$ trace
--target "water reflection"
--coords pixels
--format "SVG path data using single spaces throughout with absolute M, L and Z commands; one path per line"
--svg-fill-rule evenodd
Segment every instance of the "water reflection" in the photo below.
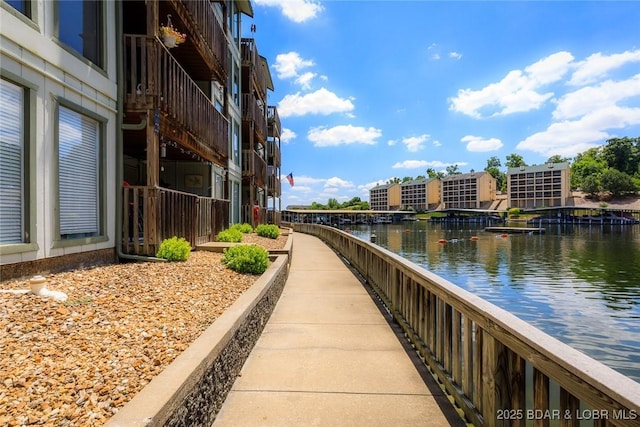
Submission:
M 352 234 L 368 240 L 372 230 L 376 235 L 376 243 L 406 258 L 469 291 L 513 313 L 566 343 L 640 382 L 640 226 L 588 226 L 552 225 L 541 235 L 509 235 L 505 237 L 483 231 L 481 226 L 453 224 L 432 224 L 423 221 L 396 225 L 351 226 Z

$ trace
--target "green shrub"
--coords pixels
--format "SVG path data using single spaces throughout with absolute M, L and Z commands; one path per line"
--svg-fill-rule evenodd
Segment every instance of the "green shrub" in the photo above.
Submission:
M 261 274 L 267 269 L 269 260 L 267 250 L 257 245 L 239 245 L 224 250 L 224 254 L 222 262 L 229 268 L 240 273 Z
M 280 235 L 280 231 L 278 225 L 268 224 L 261 224 L 256 227 L 255 232 L 260 236 L 275 239 Z
M 520 208 L 516 207 L 514 207 L 509 209 L 508 210 L 508 214 L 509 216 L 514 218 L 518 218 L 521 212 Z
M 254 231 L 252 226 L 251 225 L 247 223 L 242 223 L 244 224 L 235 224 L 230 227 L 230 229 L 235 229 L 239 231 L 244 234 L 252 233 Z
M 238 230 L 233 228 L 228 228 L 230 229 L 223 230 L 219 232 L 216 239 L 220 242 L 241 242 L 243 236 L 242 232 Z
M 178 238 L 175 236 L 173 237 L 162 241 L 156 255 L 156 257 L 168 260 L 169 261 L 186 261 L 189 256 L 191 251 L 191 244 L 183 238 Z

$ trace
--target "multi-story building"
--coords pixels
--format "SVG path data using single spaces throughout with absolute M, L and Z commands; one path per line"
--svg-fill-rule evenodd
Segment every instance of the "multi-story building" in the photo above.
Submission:
M 391 184 L 381 184 L 374 187 L 369 191 L 370 193 L 369 202 L 371 210 L 383 211 L 394 210 L 399 210 L 401 203 L 401 199 L 400 184 L 396 183 Z
M 242 130 L 241 137 L 242 159 L 242 193 L 241 197 L 242 211 L 241 221 L 256 225 L 266 220 L 268 173 L 267 162 L 268 158 L 267 139 L 269 126 L 267 124 L 267 90 L 274 90 L 272 79 L 266 59 L 259 55 L 255 39 L 251 38 L 241 38 L 241 55 L 242 63 L 241 80 Z
M 152 1 L 122 1 L 122 93 L 123 219 L 122 251 L 127 254 L 153 255 L 163 239 L 174 235 L 184 237 L 193 245 L 212 240 L 217 232 L 228 226 L 230 213 L 234 209 L 229 200 L 229 185 L 233 191 L 233 180 L 226 182 L 230 148 L 230 134 L 229 111 L 235 101 L 232 87 L 231 97 L 226 96 L 231 67 L 230 60 L 231 45 L 239 42 L 239 38 L 229 37 L 225 30 L 239 31 L 240 17 L 244 11 L 233 2 Z M 174 34 L 166 34 L 169 27 Z
M 103 2 L 87 1 L 0 1 L 1 38 L 0 124 L 3 130 L 0 145 L 0 180 L 3 210 L 0 225 L 0 262 L 2 278 L 83 264 L 115 261 L 117 257 L 154 256 L 162 239 L 176 235 L 185 238 L 193 245 L 214 239 L 217 232 L 242 219 L 242 183 L 258 184 L 263 193 L 252 192 L 265 206 L 266 196 L 279 197 L 279 186 L 267 187 L 267 162 L 280 170 L 279 134 L 280 124 L 275 111 L 269 116 L 275 149 L 267 151 L 267 124 L 266 87 L 272 88 L 266 60 L 256 55 L 254 63 L 261 73 L 262 90 L 249 109 L 263 102 L 259 150 L 263 165 L 259 172 L 251 158 L 247 160 L 248 170 L 256 171 L 256 178 L 246 175 L 242 157 L 243 94 L 241 17 L 253 15 L 250 1 L 217 1 L 160 0 Z
M 442 201 L 445 209 L 486 209 L 496 197 L 496 180 L 486 171 L 461 174 L 447 175 L 441 179 L 441 193 Z
M 567 199 L 571 196 L 570 183 L 570 168 L 568 163 L 548 163 L 543 165 L 529 166 L 523 166 L 515 168 L 509 168 L 507 174 L 507 182 L 509 206 L 526 209 L 546 207 L 558 207 L 565 206 Z
M 116 191 L 116 174 L 118 130 L 118 32 L 116 23 L 117 5 L 113 2 L 15 1 L 0 0 L 0 144 L 0 188 L 2 211 L 0 218 L 0 276 L 4 279 L 47 271 L 54 271 L 81 263 L 112 262 L 117 240 L 115 211 L 112 204 Z
M 282 208 L 281 203 L 281 178 L 282 174 L 281 163 L 281 123 L 276 106 L 269 106 L 267 112 L 267 123 L 268 125 L 267 134 L 267 222 L 270 223 L 280 225 Z
M 427 179 L 419 179 L 404 182 L 400 184 L 401 192 L 401 203 L 402 209 L 412 209 L 419 212 L 427 211 L 431 208 L 435 208 L 440 202 L 440 181 L 436 178 L 429 178 Z

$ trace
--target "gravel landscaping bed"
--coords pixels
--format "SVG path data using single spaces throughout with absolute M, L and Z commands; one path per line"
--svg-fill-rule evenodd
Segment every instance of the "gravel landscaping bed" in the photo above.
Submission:
M 0 425 L 14 426 L 25 425 L 74 426 L 101 425 L 167 366 L 255 282 L 257 276 L 236 273 L 221 264 L 222 254 L 203 251 L 192 252 L 186 263 L 150 262 L 126 263 L 48 275 L 48 289 L 65 293 L 69 298 L 63 302 L 29 293 L 0 292 L 0 405 Z M 283 248 L 288 236 L 270 239 L 247 233 L 242 242 L 259 244 L 268 249 Z M 0 290 L 28 289 L 28 281 L 0 281 Z

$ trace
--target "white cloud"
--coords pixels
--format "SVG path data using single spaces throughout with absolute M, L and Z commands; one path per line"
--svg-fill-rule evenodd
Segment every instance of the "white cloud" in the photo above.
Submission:
M 311 81 L 317 76 L 317 74 L 312 72 L 306 72 L 296 78 L 295 82 L 300 85 L 303 89 L 310 89 L 311 85 Z
M 460 140 L 467 143 L 466 147 L 468 151 L 475 152 L 484 152 L 495 151 L 501 148 L 503 144 L 499 139 L 495 138 L 491 138 L 487 139 L 479 136 L 467 135 Z
M 424 148 L 424 144 L 431 136 L 427 134 L 416 136 L 403 138 L 402 142 L 406 147 L 409 152 L 415 152 L 419 151 Z
M 551 124 L 545 131 L 537 133 L 528 137 L 519 143 L 516 148 L 522 150 L 529 150 L 546 156 L 559 155 L 570 157 L 594 147 L 601 145 L 603 141 L 613 136 L 606 131 L 612 129 L 619 129 L 640 124 L 640 108 L 625 108 L 613 105 L 589 113 L 576 120 L 570 121 L 568 120 Z
M 490 84 L 480 90 L 460 89 L 455 97 L 449 99 L 450 105 L 449 109 L 476 118 L 480 118 L 488 116 L 497 116 L 528 111 L 539 108 L 548 100 L 554 96 L 553 92 L 541 92 L 537 91 L 544 86 L 559 80 L 567 73 L 573 60 L 573 56 L 568 52 L 558 52 L 544 58 L 522 70 L 512 70 L 499 82 Z
M 456 164 L 460 166 L 464 166 L 468 163 L 463 162 L 449 163 L 438 161 L 414 160 L 406 160 L 404 161 L 395 163 L 391 168 L 398 169 L 410 169 L 425 168 L 444 169 L 449 166 L 455 165 Z
M 372 145 L 377 143 L 376 139 L 382 135 L 381 130 L 371 127 L 367 128 L 349 125 L 341 125 L 330 128 L 322 127 L 311 128 L 308 133 L 308 139 L 317 147 L 323 147 L 344 145 L 353 144 L 363 144 Z
M 308 0 L 254 0 L 254 4 L 275 7 L 279 7 L 284 16 L 296 23 L 300 23 L 316 17 L 323 9 L 322 5 L 314 1 Z
M 352 182 L 344 180 L 340 178 L 336 177 L 332 177 L 332 178 L 327 179 L 325 183 L 325 191 L 326 191 L 330 189 L 335 189 L 352 188 L 355 186 Z
M 278 112 L 280 117 L 303 116 L 309 114 L 317 114 L 328 115 L 334 113 L 343 113 L 352 111 L 355 108 L 351 99 L 345 99 L 340 97 L 324 88 L 322 88 L 316 91 L 302 95 L 298 93 L 286 95 L 278 104 Z
M 278 78 L 282 79 L 297 78 L 302 70 L 316 64 L 311 60 L 302 59 L 298 53 L 293 51 L 286 53 L 276 55 L 276 60 L 273 66 L 277 73 Z
M 397 169 L 411 169 L 424 168 L 428 167 L 429 162 L 424 160 L 406 160 L 404 161 L 395 163 L 392 167 L 392 168 Z
M 280 138 L 281 142 L 286 144 L 297 137 L 297 134 L 293 131 L 292 130 L 287 128 L 283 128 Z
M 392 140 L 388 140 L 387 145 L 390 146 L 395 146 L 397 144 L 397 140 L 396 140 L 390 139 Z
M 462 58 L 462 54 L 454 51 L 453 51 L 449 53 L 449 58 L 455 59 L 456 60 L 460 60 Z
M 325 179 L 311 177 L 303 175 L 298 175 L 294 172 L 292 172 L 295 180 L 295 185 L 290 189 L 295 189 L 301 187 L 311 188 L 308 186 L 324 183 Z M 286 175 L 282 173 L 281 177 L 281 181 L 286 184 Z
M 633 51 L 626 51 L 622 53 L 609 55 L 607 56 L 599 52 L 591 55 L 587 59 L 576 64 L 576 69 L 571 78 L 568 84 L 573 85 L 582 85 L 592 83 L 602 78 L 606 78 L 608 72 L 614 69 L 619 68 L 631 62 L 640 62 L 640 49 Z
M 616 82 L 608 80 L 596 86 L 591 86 L 585 87 L 565 95 L 558 100 L 556 108 L 553 114 L 553 119 L 568 119 L 584 115 L 594 111 L 614 105 L 621 100 L 640 95 L 640 73 L 628 79 Z

